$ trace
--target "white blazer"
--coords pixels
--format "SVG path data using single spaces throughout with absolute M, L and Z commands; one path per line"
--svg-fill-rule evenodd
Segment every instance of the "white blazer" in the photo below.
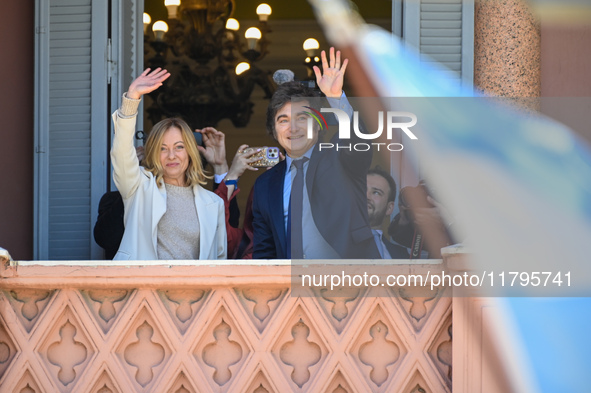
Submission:
M 166 192 L 165 187 L 157 187 L 154 175 L 139 165 L 133 141 L 135 131 L 136 117 L 128 118 L 120 118 L 116 110 L 112 117 L 115 127 L 115 134 L 111 152 L 111 157 L 114 170 L 113 175 L 114 181 L 123 198 L 125 231 L 118 251 L 113 260 L 157 260 L 157 226 L 166 209 Z M 225 223 L 225 211 L 222 198 L 196 184 L 193 188 L 200 229 L 200 247 L 199 260 L 227 259 L 227 243 Z

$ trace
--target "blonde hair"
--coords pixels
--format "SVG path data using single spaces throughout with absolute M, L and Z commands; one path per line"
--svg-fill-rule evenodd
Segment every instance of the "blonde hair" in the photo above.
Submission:
M 167 118 L 155 124 L 150 132 L 145 144 L 145 157 L 143 161 L 144 168 L 153 174 L 159 187 L 164 185 L 163 177 L 164 171 L 160 159 L 160 149 L 164 135 L 172 127 L 178 128 L 181 132 L 182 137 L 189 159 L 189 163 L 185 175 L 186 184 L 191 187 L 198 184 L 202 185 L 206 183 L 206 179 L 211 178 L 204 173 L 200 156 L 195 139 L 191 130 L 186 122 L 179 118 Z

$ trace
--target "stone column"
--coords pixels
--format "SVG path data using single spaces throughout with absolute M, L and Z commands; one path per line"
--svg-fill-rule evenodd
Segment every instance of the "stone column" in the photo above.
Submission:
M 474 59 L 475 63 L 474 78 L 475 86 L 489 95 L 514 98 L 533 97 L 539 97 L 541 89 L 540 53 L 541 43 L 540 23 L 533 14 L 526 1 L 522 0 L 476 0 L 475 7 L 475 50 Z

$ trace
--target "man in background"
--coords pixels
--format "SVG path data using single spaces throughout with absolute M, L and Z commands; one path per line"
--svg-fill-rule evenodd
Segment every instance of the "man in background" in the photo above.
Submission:
M 369 170 L 367 176 L 367 204 L 369 220 L 374 238 L 382 259 L 408 259 L 409 255 L 406 248 L 395 244 L 385 238 L 382 229 L 382 225 L 385 218 L 389 218 L 394 209 L 397 189 L 395 181 L 390 174 L 378 167 Z

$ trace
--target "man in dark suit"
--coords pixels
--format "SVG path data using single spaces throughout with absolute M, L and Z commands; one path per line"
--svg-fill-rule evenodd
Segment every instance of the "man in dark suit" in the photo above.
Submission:
M 387 238 L 383 236 L 382 225 L 385 218 L 389 218 L 394 209 L 397 189 L 395 181 L 390 174 L 377 167 L 369 170 L 367 177 L 367 204 L 369 220 L 374 238 L 382 259 L 409 259 L 409 254 L 405 248 L 390 242 Z
M 273 95 L 267 111 L 267 131 L 286 151 L 287 159 L 261 175 L 255 183 L 253 203 L 254 251 L 252 257 L 262 259 L 288 258 L 299 259 L 370 259 L 380 258 L 368 221 L 366 193 L 366 175 L 371 163 L 371 151 L 358 152 L 353 149 L 319 149 L 320 126 L 313 121 L 313 135 L 309 138 L 307 131 L 310 106 L 316 105 L 310 98 L 319 94 L 297 82 L 292 81 L 281 84 Z M 340 52 L 331 48 L 329 62 L 324 51 L 321 56 L 323 71 L 314 66 L 318 86 L 327 98 L 331 107 L 343 110 L 352 118 L 352 110 L 342 90 L 347 59 L 341 65 Z M 358 141 L 355 134 L 348 142 L 354 143 Z M 337 134 L 332 142 L 338 143 Z

